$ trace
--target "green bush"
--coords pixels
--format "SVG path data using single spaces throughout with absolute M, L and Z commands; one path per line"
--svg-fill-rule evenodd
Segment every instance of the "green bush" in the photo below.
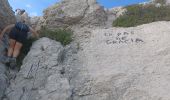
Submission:
M 40 37 L 47 37 L 51 39 L 55 40 L 59 42 L 63 45 L 65 46 L 65 45 L 69 44 L 72 40 L 72 34 L 73 34 L 71 30 L 61 29 L 59 29 L 51 30 L 44 27 L 44 28 L 41 29 L 40 33 Z
M 150 23 L 156 21 L 169 21 L 170 19 L 170 6 L 167 6 L 155 7 L 155 5 L 151 5 L 151 4 L 149 5 L 144 5 L 146 6 L 140 5 L 134 5 L 128 6 L 126 7 L 127 11 L 126 13 L 118 18 L 114 21 L 113 22 L 113 26 L 116 27 L 131 27 L 143 24 Z

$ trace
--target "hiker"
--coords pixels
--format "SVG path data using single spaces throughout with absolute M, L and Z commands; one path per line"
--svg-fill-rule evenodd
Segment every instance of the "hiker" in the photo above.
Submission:
M 2 62 L 5 63 L 9 63 L 11 68 L 14 68 L 16 65 L 16 59 L 20 53 L 20 51 L 23 45 L 24 41 L 28 40 L 27 39 L 28 32 L 30 32 L 37 37 L 39 37 L 38 33 L 32 28 L 25 24 L 25 22 L 24 18 L 21 18 L 21 21 L 16 23 L 17 24 L 12 24 L 5 27 L 1 33 L 0 36 L 0 40 L 2 40 L 4 34 L 7 30 L 11 29 L 11 31 L 9 33 L 9 46 L 8 50 L 7 57 L 4 56 L 4 58 Z

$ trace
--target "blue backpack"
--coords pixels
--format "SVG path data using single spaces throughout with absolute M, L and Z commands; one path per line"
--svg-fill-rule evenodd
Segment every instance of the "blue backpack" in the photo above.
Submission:
M 15 24 L 15 28 L 18 30 L 22 32 L 27 32 L 25 33 L 29 32 L 29 27 L 25 24 L 21 22 L 18 22 Z

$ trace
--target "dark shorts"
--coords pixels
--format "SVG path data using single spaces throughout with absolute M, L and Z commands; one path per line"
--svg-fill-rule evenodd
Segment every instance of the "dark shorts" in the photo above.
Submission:
M 18 42 L 23 44 L 27 39 L 27 34 L 28 36 L 27 32 L 23 32 L 18 30 L 14 27 L 10 32 L 9 34 L 9 38 L 12 39 L 16 40 Z

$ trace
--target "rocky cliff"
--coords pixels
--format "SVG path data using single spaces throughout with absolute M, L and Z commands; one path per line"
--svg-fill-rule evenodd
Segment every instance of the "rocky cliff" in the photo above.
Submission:
M 7 0 L 0 0 L 0 33 L 4 27 L 9 24 L 15 23 L 15 19 L 14 12 L 13 13 L 12 9 L 9 4 Z M 6 75 L 7 71 L 6 66 L 4 64 L 0 63 L 0 100 L 4 95 L 5 90 L 7 87 L 9 82 L 8 80 L 7 73 Z M 8 43 L 7 40 L 8 39 L 6 35 L 4 37 L 0 43 L 0 55 L 2 56 L 4 54 L 5 48 L 7 48 Z M 3 41 L 4 41 L 6 42 L 1 42 Z
M 83 20 L 89 17 L 81 17 L 81 20 L 77 20 L 77 16 L 81 16 L 79 12 L 76 12 L 72 9 L 68 9 L 67 6 L 73 8 L 70 4 L 77 3 L 77 7 L 82 4 L 83 0 L 78 3 L 78 1 L 73 2 L 72 0 L 65 0 L 56 6 L 66 5 L 62 8 L 68 10 L 63 14 L 70 14 L 71 10 L 74 17 L 63 17 L 62 21 L 59 25 L 63 26 L 68 25 L 74 25 L 70 28 L 74 31 L 75 39 L 71 44 L 64 47 L 59 43 L 53 40 L 46 38 L 42 38 L 34 43 L 30 51 L 24 60 L 21 69 L 14 79 L 10 79 L 10 84 L 5 92 L 5 96 L 3 100 L 170 100 L 170 94 L 169 92 L 170 88 L 169 71 L 170 61 L 169 63 L 170 55 L 170 51 L 169 53 L 170 45 L 169 41 L 170 35 L 170 27 L 169 29 L 170 22 L 163 21 L 161 22 L 156 22 L 128 28 L 114 27 L 98 27 L 98 26 L 103 26 L 105 23 L 101 23 L 98 19 L 88 24 L 84 23 Z M 53 21 L 49 27 L 57 27 L 58 19 L 56 20 L 48 16 L 47 16 L 45 20 Z M 76 23 L 78 26 L 73 24 L 64 23 L 65 18 L 76 18 Z M 103 19 L 107 18 L 106 13 L 105 17 L 98 17 Z M 82 8 L 78 9 L 74 9 L 81 12 Z M 2 82 L 6 82 L 6 80 L 2 78 Z M 45 13 L 48 13 L 54 10 L 50 10 Z M 94 1 L 93 4 L 97 5 Z M 105 20 L 107 25 L 107 21 Z
M 170 100 L 169 87 L 169 62 L 170 56 L 169 50 L 170 46 L 169 41 L 170 33 L 169 35 L 170 29 L 169 28 L 170 22 L 156 22 L 152 23 L 143 25 L 137 27 L 125 28 L 110 28 L 106 29 L 96 28 L 88 29 L 90 28 L 83 28 L 76 31 L 80 34 L 90 34 L 89 36 L 80 40 L 76 40 L 77 42 L 80 41 L 79 47 L 73 44 L 65 47 L 54 41 L 46 38 L 43 38 L 34 43 L 34 44 L 27 56 L 24 60 L 20 71 L 17 75 L 16 79 L 12 81 L 10 86 L 6 92 L 8 100 Z
M 10 24 L 15 23 L 15 19 L 14 12 L 13 13 L 12 9 L 9 4 L 7 0 L 0 0 L 0 29 L 3 29 L 6 25 Z

